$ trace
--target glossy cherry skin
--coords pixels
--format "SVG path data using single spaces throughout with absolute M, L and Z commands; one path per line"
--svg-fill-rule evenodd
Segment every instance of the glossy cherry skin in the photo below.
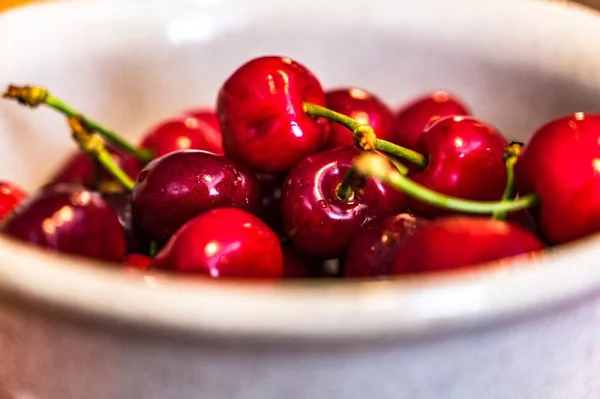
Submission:
M 152 262 L 152 258 L 146 255 L 138 254 L 133 253 L 126 256 L 125 260 L 123 262 L 123 266 L 127 268 L 139 270 L 147 270 L 150 266 Z
M 88 154 L 81 152 L 76 152 L 55 172 L 46 185 L 51 185 L 61 183 L 71 183 L 80 184 L 89 188 L 94 188 L 96 173 L 94 163 Z M 126 154 L 107 145 L 107 148 L 118 165 L 134 180 L 137 176 L 144 166 L 138 160 L 130 155 Z M 101 182 L 114 181 L 111 175 L 105 171 L 102 167 L 99 167 L 98 180 Z
M 430 123 L 436 119 L 449 116 L 465 116 L 472 115 L 469 107 L 461 100 L 444 91 L 438 91 L 420 96 L 402 107 L 396 113 L 396 137 L 391 141 L 408 148 L 416 150 L 418 140 L 421 134 Z
M 282 199 L 282 216 L 285 230 L 298 250 L 309 256 L 322 259 L 332 259 L 340 257 L 346 250 L 351 240 L 361 226 L 370 219 L 398 213 L 404 211 L 406 202 L 403 193 L 372 179 L 367 179 L 366 184 L 355 192 L 354 197 L 349 201 L 340 200 L 336 194 L 336 189 L 351 166 L 353 160 L 361 151 L 352 146 L 344 146 L 309 156 L 295 166 L 288 175 L 284 184 Z
M 284 278 L 316 278 L 325 277 L 323 261 L 309 257 L 301 253 L 292 246 L 290 244 L 282 247 L 284 262 Z
M 424 169 L 411 175 L 413 180 L 433 190 L 447 195 L 475 201 L 489 201 L 501 199 L 506 185 L 507 177 L 506 167 L 503 157 L 503 151 L 509 144 L 496 129 L 472 117 L 445 117 L 438 120 L 429 126 L 427 130 L 422 133 L 417 146 L 417 151 L 427 155 L 428 163 Z M 422 203 L 409 197 L 409 208 L 416 215 L 428 218 L 442 215 L 446 213 L 439 209 Z
M 187 115 L 182 115 L 166 119 L 150 129 L 146 134 L 140 144 L 140 146 L 151 150 L 156 158 L 178 150 L 196 149 L 208 151 L 217 154 L 223 154 L 222 139 L 220 130 L 216 129 L 213 125 L 193 116 Z
M 286 57 L 267 56 L 251 60 L 235 71 L 224 83 L 219 93 L 217 103 L 217 112 L 222 130 L 225 153 L 232 157 L 241 161 L 256 171 L 277 174 L 283 174 L 304 157 L 324 148 L 327 142 L 328 122 L 320 118 L 314 119 L 303 113 L 303 102 L 307 101 L 319 105 L 325 105 L 325 95 L 317 78 L 304 66 Z
M 21 202 L 25 200 L 28 196 L 27 192 L 18 186 L 10 182 L 6 181 L 0 181 L 0 222 L 11 213 Z
M 216 278 L 228 277 L 249 278 L 281 278 L 283 274 L 283 256 L 277 235 L 263 222 L 252 214 L 237 208 L 217 208 L 195 217 L 182 226 L 171 238 L 167 244 L 156 256 L 152 266 L 158 269 L 163 269 L 186 273 L 204 274 Z
M 342 88 L 326 91 L 326 107 L 332 110 L 348 116 L 362 123 L 370 125 L 375 131 L 377 138 L 385 140 L 392 141 L 395 137 L 395 121 L 393 112 L 380 98 L 366 91 L 356 88 Z M 353 144 L 352 132 L 338 123 L 332 122 L 330 135 L 329 148 L 335 148 L 340 146 Z
M 134 229 L 132 221 L 132 216 L 131 193 L 124 191 L 119 191 L 115 192 L 110 192 L 102 193 L 102 197 L 116 214 L 125 234 L 127 251 L 128 254 L 143 253 L 147 253 L 149 249 L 149 242 L 141 237 Z
M 261 197 L 259 181 L 254 173 L 242 165 L 226 157 L 199 150 L 176 151 L 153 161 L 140 173 L 132 194 L 132 207 L 134 227 L 148 239 L 163 243 L 180 227 L 190 219 L 208 210 L 220 207 L 237 207 L 259 215 L 261 208 Z
M 391 265 L 398 253 L 402 250 L 407 238 L 420 228 L 429 223 L 429 221 L 404 213 L 374 220 L 363 226 L 353 239 L 346 253 L 344 265 L 344 276 L 349 277 L 373 277 L 389 275 Z
M 222 140 L 220 123 L 216 113 L 213 109 L 205 107 L 200 107 L 198 108 L 188 109 L 182 113 L 191 116 L 208 125 L 216 132 L 214 136 L 218 135 Z
M 540 127 L 525 146 L 515 166 L 515 174 L 518 191 L 522 194 L 537 193 L 540 199 L 540 205 L 531 213 L 535 216 L 539 233 L 552 244 L 559 244 L 600 231 L 600 115 L 581 112 L 559 118 Z
M 463 268 L 544 249 L 544 245 L 537 236 L 518 225 L 513 223 L 485 218 L 475 218 L 459 216 L 441 218 L 421 227 L 406 239 L 402 250 L 398 252 L 392 264 L 391 273 L 395 275 L 449 270 Z
M 2 226 L 2 232 L 18 239 L 52 250 L 109 261 L 120 262 L 124 259 L 126 247 L 125 235 L 116 214 L 102 198 L 100 194 L 83 188 L 77 185 L 61 184 L 38 191 L 21 204 L 5 221 Z

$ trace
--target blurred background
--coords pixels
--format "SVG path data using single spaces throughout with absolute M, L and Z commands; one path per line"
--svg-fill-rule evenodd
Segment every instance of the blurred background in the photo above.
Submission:
M 0 11 L 19 5 L 33 2 L 46 1 L 52 1 L 50 0 L 0 0 Z M 600 8 L 600 0 L 548 0 L 551 1 L 556 1 L 563 2 L 572 1 L 577 2 L 593 7 Z M 288 0 L 281 0 L 284 1 L 290 1 Z M 496 1 L 492 0 L 490 1 Z

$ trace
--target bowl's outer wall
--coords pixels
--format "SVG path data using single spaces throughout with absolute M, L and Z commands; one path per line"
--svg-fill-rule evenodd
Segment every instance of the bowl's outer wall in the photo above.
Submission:
M 596 110 L 600 91 L 598 75 L 600 44 L 584 36 L 585 29 L 600 35 L 598 19 L 536 2 L 420 1 L 306 1 L 301 3 L 266 1 L 180 2 L 149 2 L 147 7 L 110 1 L 40 6 L 0 16 L 0 85 L 11 82 L 47 85 L 55 93 L 128 136 L 137 137 L 154 121 L 193 105 L 212 104 L 220 84 L 235 67 L 251 57 L 267 53 L 285 54 L 301 61 L 313 69 L 327 87 L 356 84 L 379 94 L 393 106 L 423 91 L 441 88 L 458 93 L 470 103 L 478 116 L 493 123 L 510 138 L 526 139 L 541 122 L 568 112 Z M 600 344 L 600 299 L 590 299 L 585 303 L 510 326 L 471 331 L 438 340 L 334 348 L 326 345 L 270 347 L 155 338 L 88 327 L 28 311 L 0 301 L 0 398 L 85 399 L 123 398 L 298 399 L 302 398 L 463 399 L 599 399 Z M 63 120 L 50 110 L 30 110 L 0 102 L 0 175 L 33 190 L 72 149 Z

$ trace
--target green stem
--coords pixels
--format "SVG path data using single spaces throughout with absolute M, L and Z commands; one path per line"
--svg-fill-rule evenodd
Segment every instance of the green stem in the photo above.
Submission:
M 376 138 L 372 128 L 368 125 L 363 124 L 350 117 L 329 109 L 325 107 L 307 102 L 303 102 L 303 109 L 306 114 L 312 117 L 322 117 L 326 119 L 337 123 L 347 128 L 352 132 L 355 142 L 360 142 L 364 140 L 369 148 L 365 148 L 365 145 L 359 146 L 363 149 L 376 149 L 406 160 L 418 166 L 423 168 L 428 164 L 425 156 L 415 151 L 395 144 L 387 141 Z M 358 137 L 369 133 L 372 132 L 372 138 L 368 137 L 366 138 Z
M 343 179 L 341 183 L 337 186 L 335 190 L 335 194 L 337 198 L 343 201 L 351 201 L 354 196 L 355 190 L 361 182 L 358 181 L 363 179 L 357 172 L 355 168 L 351 167 L 345 174 Z
M 514 168 L 517 158 L 516 156 L 511 156 L 506 160 L 507 180 L 504 192 L 502 196 L 502 201 L 510 201 L 514 199 Z M 497 211 L 493 213 L 492 218 L 498 220 L 504 220 L 507 216 L 507 211 Z
M 397 145 L 388 141 L 380 139 L 377 139 L 375 147 L 376 149 L 381 151 L 395 156 L 406 160 L 414 164 L 423 168 L 427 165 L 427 160 L 425 156 L 417 152 Z
M 532 194 L 510 201 L 472 201 L 449 196 L 439 193 L 419 184 L 404 176 L 391 166 L 388 160 L 377 154 L 364 153 L 355 159 L 354 165 L 363 176 L 370 176 L 390 185 L 421 202 L 443 209 L 451 211 L 478 214 L 491 214 L 495 212 L 510 212 L 528 208 L 535 205 L 539 202 L 539 198 L 536 194 Z
M 135 183 L 118 165 L 114 160 L 109 152 L 105 148 L 103 151 L 99 151 L 96 155 L 96 158 L 103 167 L 108 172 L 128 191 L 132 191 L 135 185 Z
M 38 86 L 18 86 L 10 85 L 2 96 L 5 98 L 14 99 L 23 104 L 32 107 L 36 107 L 41 104 L 45 104 L 68 117 L 78 117 L 83 121 L 88 129 L 95 131 L 119 148 L 137 158 L 143 163 L 150 162 L 153 158 L 152 152 L 146 149 L 137 147 L 124 139 L 114 132 L 95 121 L 84 116 L 79 112 L 58 98 L 49 93 L 46 89 Z
M 73 138 L 84 152 L 89 154 L 117 181 L 128 191 L 132 191 L 135 185 L 135 183 L 114 160 L 109 151 L 105 148 L 103 139 L 96 133 L 91 133 L 87 128 L 82 118 L 78 116 L 68 117 L 68 122 L 71 129 Z

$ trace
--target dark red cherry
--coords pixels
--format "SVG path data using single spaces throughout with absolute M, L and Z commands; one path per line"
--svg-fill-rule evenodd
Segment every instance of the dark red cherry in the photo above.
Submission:
M 225 153 L 258 171 L 274 174 L 283 174 L 304 157 L 323 148 L 327 142 L 328 122 L 312 118 L 303 113 L 303 102 L 307 101 L 319 105 L 325 105 L 325 98 L 323 90 L 317 78 L 304 66 L 288 58 L 272 56 L 267 56 L 251 60 L 239 68 L 225 81 L 219 93 L 217 103 L 217 112 L 222 129 Z
M 378 97 L 366 91 L 356 88 L 341 88 L 326 92 L 326 106 L 332 110 L 348 116 L 362 123 L 370 125 L 375 131 L 377 138 L 390 141 L 394 140 L 395 136 L 395 121 L 393 113 L 389 107 Z M 332 123 L 328 147 L 333 148 L 345 145 L 353 145 L 353 140 L 351 131 L 337 123 Z
M 120 262 L 124 259 L 126 246 L 125 237 L 120 223 L 115 213 L 102 198 L 100 194 L 84 189 L 77 185 L 61 184 L 38 191 L 26 200 L 7 218 L 2 226 L 2 231 L 12 237 L 38 245 L 52 250 L 110 261 Z
M 23 189 L 16 185 L 10 182 L 6 181 L 0 181 L 0 222 L 6 217 L 23 201 L 27 198 L 28 194 Z
M 407 238 L 420 228 L 430 222 L 405 213 L 374 220 L 362 227 L 352 240 L 345 257 L 344 268 L 344 276 L 349 277 L 364 277 L 385 276 L 390 274 L 390 267 L 397 255 L 402 250 Z
M 125 260 L 123 262 L 123 266 L 127 268 L 139 270 L 147 270 L 150 266 L 152 262 L 152 258 L 146 255 L 138 254 L 133 253 L 126 256 Z
M 277 233 L 279 234 L 283 233 L 281 201 L 282 188 L 285 176 L 272 175 L 268 174 L 259 174 L 258 177 L 260 182 L 262 197 L 262 210 L 259 216 L 263 221 Z
M 515 166 L 515 174 L 518 191 L 522 194 L 537 193 L 540 198 L 540 206 L 532 212 L 535 216 L 539 233 L 552 244 L 559 244 L 600 231 L 600 115 L 580 112 L 559 118 L 540 127 L 525 146 Z
M 424 169 L 413 174 L 411 178 L 417 182 L 433 190 L 447 195 L 475 201 L 497 200 L 501 198 L 505 188 L 507 179 L 506 167 L 503 157 L 504 150 L 509 144 L 495 128 L 472 117 L 445 117 L 438 120 L 429 126 L 427 130 L 422 133 L 417 146 L 417 151 L 427 155 L 428 163 Z M 422 203 L 409 197 L 409 207 L 415 215 L 426 217 L 432 217 L 444 214 L 441 210 Z
M 439 219 L 421 227 L 411 236 L 407 238 L 402 250 L 396 256 L 392 264 L 391 271 L 394 275 L 403 274 L 429 272 L 456 269 L 480 264 L 535 251 L 542 250 L 545 246 L 535 235 L 518 225 L 513 223 L 485 218 L 475 218 L 459 216 L 454 216 Z
M 145 253 L 149 251 L 149 243 L 140 236 L 134 229 L 132 221 L 132 216 L 131 193 L 124 191 L 117 191 L 111 192 L 102 193 L 102 197 L 116 214 L 125 233 L 128 254 Z
M 195 216 L 217 207 L 235 207 L 247 210 L 260 215 L 261 205 L 261 197 L 259 181 L 254 173 L 242 165 L 226 157 L 199 150 L 176 151 L 153 161 L 140 173 L 132 194 L 132 206 L 134 227 L 148 239 L 164 242 L 180 227 Z
M 418 139 L 429 123 L 436 119 L 448 116 L 466 116 L 471 115 L 470 108 L 457 98 L 444 91 L 437 91 L 432 93 L 420 96 L 398 110 L 396 114 L 396 137 L 393 141 L 398 144 L 416 151 Z
M 277 235 L 263 222 L 255 216 L 245 211 L 235 208 L 217 208 L 195 217 L 182 226 L 171 238 L 167 244 L 157 255 L 152 267 L 186 273 L 204 274 L 215 278 L 224 277 L 263 278 L 278 278 L 283 276 L 283 255 Z
M 50 179 L 46 185 L 51 185 L 61 183 L 71 183 L 80 184 L 89 188 L 95 188 L 94 185 L 97 176 L 99 182 L 115 181 L 101 166 L 96 170 L 94 163 L 88 154 L 81 152 L 77 152 L 68 158 L 68 159 Z M 137 159 L 130 155 L 126 154 L 107 145 L 106 147 L 109 151 L 116 162 L 132 179 L 136 178 L 143 166 Z
M 169 118 L 159 123 L 148 131 L 141 142 L 139 146 L 152 150 L 155 157 L 159 157 L 178 150 L 196 149 L 208 151 L 217 154 L 223 154 L 221 131 L 216 129 L 213 125 L 193 116 L 187 115 L 182 115 Z
M 323 261 L 309 257 L 301 253 L 292 246 L 291 245 L 287 245 L 282 248 L 283 252 L 284 266 L 284 278 L 316 278 L 325 276 Z
M 405 196 L 393 188 L 372 179 L 367 179 L 366 184 L 357 190 L 349 202 L 337 198 L 336 189 L 351 166 L 353 160 L 361 151 L 352 146 L 344 146 L 309 156 L 295 166 L 288 175 L 284 184 L 282 199 L 282 212 L 285 231 L 291 238 L 295 247 L 306 255 L 323 259 L 339 258 L 346 250 L 351 240 L 361 226 L 370 219 L 399 213 L 405 210 Z

